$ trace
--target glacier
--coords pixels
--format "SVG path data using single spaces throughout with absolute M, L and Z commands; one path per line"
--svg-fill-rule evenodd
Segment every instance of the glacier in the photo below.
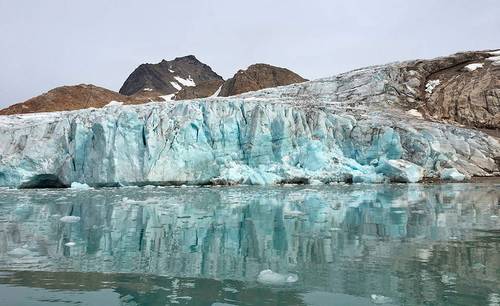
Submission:
M 225 98 L 217 97 L 182 101 L 156 102 L 140 105 L 123 105 L 112 103 L 104 108 L 62 112 L 0 116 L 0 186 L 24 188 L 45 187 L 68 187 L 75 182 L 95 187 L 137 185 L 231 185 L 235 184 L 266 185 L 291 183 L 324 184 L 339 182 L 360 182 L 371 183 L 394 182 L 418 182 L 423 180 L 444 178 L 461 180 L 475 176 L 499 176 L 500 143 L 497 139 L 477 130 L 437 120 L 431 121 L 412 115 L 404 103 L 408 93 L 414 91 L 409 84 L 402 81 L 400 63 L 360 69 L 327 78 L 253 92 Z

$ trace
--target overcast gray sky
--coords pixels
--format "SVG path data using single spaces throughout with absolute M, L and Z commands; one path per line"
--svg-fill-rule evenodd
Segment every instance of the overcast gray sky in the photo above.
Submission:
M 0 0 L 0 107 L 19 102 L 58 86 L 83 83 L 90 83 L 117 90 L 137 65 L 146 62 L 153 63 L 192 53 L 225 78 L 231 77 L 236 71 L 253 63 L 260 62 L 286 67 L 310 79 L 331 75 L 359 67 L 407 59 L 436 57 L 459 51 L 500 48 L 500 1 L 496 0 L 367 0 L 363 1 L 343 0 L 274 1 L 270 0 L 178 0 L 174 1 L 84 0 Z

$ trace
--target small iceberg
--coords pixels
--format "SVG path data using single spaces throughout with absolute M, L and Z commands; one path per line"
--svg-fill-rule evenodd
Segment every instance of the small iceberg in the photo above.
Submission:
M 373 294 L 370 296 L 373 303 L 376 304 L 387 304 L 392 303 L 392 299 L 388 297 L 381 295 Z
M 445 168 L 447 169 L 442 169 L 440 173 L 440 177 L 442 180 L 453 181 L 463 181 L 466 179 L 465 175 L 461 173 L 457 170 L 454 168 Z
M 292 273 L 284 274 L 276 273 L 269 269 L 267 269 L 260 272 L 257 278 L 257 281 L 262 284 L 271 285 L 283 285 L 289 283 L 293 283 L 298 281 L 298 277 L 297 275 Z
M 80 217 L 76 216 L 65 216 L 60 218 L 60 221 L 66 223 L 75 223 L 80 221 Z
M 72 247 L 76 245 L 76 243 L 74 242 L 67 242 L 69 243 L 65 243 L 64 245 L 70 247 Z
M 83 190 L 90 189 L 92 188 L 88 185 L 84 183 L 74 182 L 72 182 L 71 185 L 71 189 L 76 189 Z

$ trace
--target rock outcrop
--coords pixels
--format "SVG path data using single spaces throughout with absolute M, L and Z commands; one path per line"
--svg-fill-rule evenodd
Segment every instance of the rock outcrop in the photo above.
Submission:
M 266 64 L 255 64 L 250 66 L 245 70 L 239 70 L 232 78 L 227 80 L 222 87 L 218 96 L 225 97 L 262 89 L 299 83 L 306 81 L 306 80 L 297 74 L 287 69 L 273 66 Z
M 297 74 L 287 69 L 264 64 L 256 64 L 250 66 L 245 70 L 240 70 L 231 78 L 224 82 L 218 80 L 214 80 L 201 83 L 196 86 L 184 88 L 175 95 L 175 100 L 183 100 L 216 96 L 231 96 L 252 91 L 268 88 L 293 84 L 307 81 Z
M 186 87 L 181 90 L 175 94 L 174 99 L 177 100 L 184 100 L 202 98 L 213 96 L 217 96 L 220 89 L 224 82 L 223 80 L 211 80 L 209 81 L 203 82 L 193 87 Z
M 158 95 L 171 95 L 176 93 L 186 87 L 192 87 L 204 82 L 214 80 L 223 81 L 222 77 L 217 74 L 207 65 L 201 62 L 193 55 L 176 58 L 170 61 L 163 60 L 159 63 L 155 64 L 142 64 L 132 72 L 119 91 L 122 94 L 128 96 L 143 92 L 153 92 Z
M 405 62 L 400 65 L 401 85 L 398 89 L 406 97 L 405 101 L 410 108 L 416 109 L 428 119 L 459 123 L 471 127 L 491 129 L 500 129 L 500 51 L 485 51 L 483 52 L 468 52 L 458 53 L 454 55 L 430 60 L 424 60 Z
M 79 85 L 58 87 L 38 96 L 21 103 L 15 104 L 4 109 L 0 110 L 0 115 L 5 115 L 27 113 L 65 111 L 89 108 L 100 108 L 106 105 L 112 101 L 119 101 L 125 104 L 139 104 L 149 101 L 148 97 L 135 96 L 131 97 L 125 96 L 113 91 L 97 86 L 89 84 L 81 84 Z
M 499 176 L 500 144 L 498 140 L 480 131 L 436 120 L 427 120 L 417 112 L 408 112 L 410 93 L 421 85 L 409 86 L 406 73 L 411 74 L 407 67 L 414 64 L 407 62 L 365 68 L 327 78 L 252 92 L 225 98 L 221 97 L 164 103 L 149 103 L 145 105 L 111 105 L 102 109 L 90 109 L 77 111 L 0 117 L 0 186 L 27 187 L 40 187 L 48 185 L 69 185 L 74 181 L 94 186 L 140 185 L 151 184 L 256 184 L 358 182 L 416 182 L 426 178 L 454 177 Z

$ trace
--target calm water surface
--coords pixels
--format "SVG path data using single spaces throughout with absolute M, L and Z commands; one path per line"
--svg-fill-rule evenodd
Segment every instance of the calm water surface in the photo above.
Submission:
M 312 187 L 158 188 L 133 188 L 80 190 L 0 190 L 0 305 L 148 305 L 463 305 L 500 305 L 500 183 L 409 185 L 347 185 Z M 267 268 L 282 274 L 295 273 L 299 280 L 293 283 L 262 284 L 256 280 L 259 273 Z

